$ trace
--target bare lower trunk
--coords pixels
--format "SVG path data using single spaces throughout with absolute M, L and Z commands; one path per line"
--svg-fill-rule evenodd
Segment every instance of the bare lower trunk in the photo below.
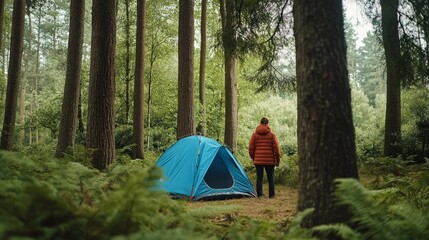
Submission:
M 195 134 L 194 111 L 194 97 L 193 68 L 193 53 L 194 35 L 193 0 L 179 0 L 179 64 L 178 68 L 179 74 L 178 79 L 178 106 L 177 129 L 177 137 L 178 139 L 188 135 Z
M 386 109 L 385 130 L 384 155 L 395 157 L 401 154 L 401 98 L 401 93 L 400 48 L 398 28 L 398 15 L 397 13 L 399 2 L 398 0 L 381 0 L 382 18 L 383 43 L 385 51 L 387 75 Z
M 67 71 L 65 83 L 61 117 L 57 147 L 55 157 L 62 157 L 67 147 L 74 147 L 75 143 L 75 140 L 78 116 L 78 111 L 80 92 L 80 77 L 82 58 L 82 50 L 84 25 L 85 1 L 79 0 L 72 0 L 70 9 L 71 12 L 68 48 Z
M 300 178 L 298 206 L 298 210 L 302 211 L 309 208 L 315 208 L 313 214 L 304 220 L 303 225 L 309 227 L 324 224 L 342 222 L 350 217 L 349 211 L 336 205 L 336 200 L 333 194 L 335 188 L 333 183 L 336 178 L 358 178 L 356 158 L 355 139 L 351 105 L 351 93 L 348 78 L 345 40 L 344 36 L 342 0 L 322 1 L 300 0 L 302 1 L 294 1 L 294 28 L 296 52 L 297 89 L 298 107 L 298 151 Z
M 136 43 L 136 61 L 135 74 L 134 97 L 134 115 L 133 130 L 134 144 L 136 144 L 134 148 L 134 158 L 144 159 L 144 44 L 145 22 L 146 0 L 137 0 L 137 30 L 136 34 L 137 38 Z
M 115 57 L 116 35 L 116 0 L 93 0 L 92 15 L 91 61 L 88 106 L 88 121 L 86 143 L 88 149 L 94 149 L 92 160 L 93 166 L 99 169 L 105 169 L 108 165 L 112 163 L 115 157 L 115 111 L 114 107 L 115 95 Z

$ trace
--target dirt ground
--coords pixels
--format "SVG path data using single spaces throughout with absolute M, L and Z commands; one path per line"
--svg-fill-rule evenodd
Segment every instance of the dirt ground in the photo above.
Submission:
M 186 207 L 191 209 L 209 206 L 234 206 L 235 212 L 239 217 L 248 217 L 253 219 L 279 221 L 285 220 L 293 217 L 296 212 L 297 204 L 298 190 L 284 186 L 276 185 L 276 197 L 272 199 L 267 197 L 255 198 L 246 198 L 212 201 L 204 201 L 190 202 L 186 203 Z M 264 184 L 263 189 L 265 195 L 268 195 L 268 186 Z

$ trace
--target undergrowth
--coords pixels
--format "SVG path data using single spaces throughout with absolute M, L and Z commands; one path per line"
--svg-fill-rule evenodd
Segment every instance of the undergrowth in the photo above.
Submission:
M 310 229 L 302 228 L 301 221 L 306 215 L 311 214 L 312 208 L 297 214 L 294 219 L 277 222 L 256 220 L 237 215 L 234 206 L 222 206 L 189 210 L 185 206 L 186 202 L 170 199 L 167 194 L 159 190 L 157 184 L 161 176 L 160 170 L 153 164 L 154 160 L 132 160 L 126 155 L 119 155 L 116 162 L 103 172 L 90 167 L 89 160 L 90 152 L 78 147 L 60 160 L 50 157 L 51 152 L 41 152 L 37 148 L 25 150 L 20 153 L 0 152 L 0 239 L 174 239 L 326 239 L 334 233 L 340 239 L 425 239 L 429 234 L 429 187 L 429 165 L 408 165 L 386 159 L 366 165 L 366 174 L 370 173 L 379 178 L 370 184 L 371 190 L 362 186 L 359 182 L 349 179 L 338 179 L 336 195 L 340 204 L 348 205 L 354 216 L 347 222 L 339 224 L 317 226 Z M 291 167 L 296 159 L 290 158 L 281 165 L 277 170 L 281 177 L 287 175 L 294 176 L 296 169 Z

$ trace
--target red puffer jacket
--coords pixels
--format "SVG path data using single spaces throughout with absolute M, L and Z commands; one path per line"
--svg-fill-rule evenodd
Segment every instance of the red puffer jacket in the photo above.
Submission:
M 252 135 L 249 145 L 249 154 L 255 165 L 274 165 L 278 166 L 280 162 L 280 158 L 279 143 L 275 134 L 271 131 L 270 127 L 266 124 L 261 124 L 257 126 L 255 131 Z

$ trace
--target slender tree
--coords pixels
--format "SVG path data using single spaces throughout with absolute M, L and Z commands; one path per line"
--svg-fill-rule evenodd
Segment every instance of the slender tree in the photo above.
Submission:
M 4 14 L 4 8 L 5 0 L 0 0 L 0 49 L 4 48 L 3 47 L 3 30 Z M 3 61 L 4 63 L 4 58 Z
M 300 177 L 298 207 L 299 211 L 309 208 L 315 208 L 313 214 L 303 221 L 304 226 L 310 227 L 321 224 L 341 222 L 349 217 L 348 211 L 335 205 L 335 200 L 333 195 L 335 178 L 358 178 L 354 130 L 351 105 L 351 93 L 348 77 L 344 31 L 342 0 L 323 1 L 301 0 L 296 0 L 293 7 L 295 44 L 296 50 L 297 93 L 298 109 L 298 153 Z
M 225 128 L 224 143 L 235 152 L 237 143 L 238 119 L 237 96 L 236 64 L 237 50 L 237 40 L 236 36 L 237 32 L 237 26 L 236 1 L 230 1 L 220 0 L 220 8 L 222 27 L 222 44 L 224 52 L 225 78 Z
M 382 15 L 382 28 L 383 44 L 385 52 L 387 76 L 386 108 L 385 129 L 384 154 L 386 156 L 391 156 L 395 157 L 401 154 L 401 102 L 400 98 L 401 92 L 400 50 L 400 46 L 398 28 L 398 14 L 399 0 L 380 0 Z
M 55 157 L 62 157 L 67 147 L 73 147 L 75 143 L 75 140 L 78 116 L 78 111 L 80 92 L 80 80 L 82 60 L 82 50 L 84 31 L 84 24 L 85 4 L 85 0 L 71 0 L 70 7 L 70 19 L 69 32 L 68 49 L 67 70 L 65 82 L 61 117 L 57 147 Z
M 194 50 L 193 46 L 194 42 L 194 15 L 193 10 L 194 4 L 194 0 L 179 0 L 179 21 L 178 56 L 179 60 L 178 67 L 178 106 L 177 129 L 177 134 L 176 136 L 178 139 L 187 135 L 195 134 L 194 111 L 194 105 L 193 64 L 193 54 Z
M 15 129 L 16 114 L 18 94 L 21 70 L 21 66 L 25 23 L 25 0 L 14 0 L 13 4 L 12 25 L 9 65 L 8 71 L 7 84 L 5 111 L 0 145 L 0 149 L 8 150 L 12 150 L 13 146 L 14 133 Z
M 205 71 L 207 40 L 206 34 L 207 16 L 207 0 L 202 0 L 201 5 L 201 28 L 200 30 L 201 34 L 200 38 L 201 38 L 200 54 L 199 77 L 199 120 L 197 128 L 197 132 L 199 132 L 204 135 L 206 134 L 206 127 L 205 104 Z
M 134 109 L 133 128 L 133 132 L 134 144 L 136 144 L 134 148 L 134 158 L 144 159 L 144 44 L 145 28 L 146 0 L 137 0 L 137 12 L 136 35 L 136 58 L 134 92 Z
M 115 155 L 115 111 L 114 107 L 115 93 L 115 57 L 116 35 L 116 0 L 93 0 L 92 11 L 92 27 L 90 77 L 88 105 L 87 136 L 87 148 L 94 149 L 92 160 L 93 166 L 99 169 L 104 169 L 113 162 Z
M 124 123 L 128 124 L 129 123 L 130 103 L 130 95 L 131 73 L 131 33 L 130 35 L 131 30 L 130 9 L 130 0 L 125 0 L 125 15 L 126 13 L 125 20 L 125 45 L 126 49 L 125 60 L 125 83 L 126 87 L 125 94 L 125 119 Z
M 19 97 L 19 103 L 18 122 L 18 126 L 20 126 L 18 137 L 18 142 L 22 145 L 24 144 L 25 134 L 25 101 L 27 86 L 28 79 L 29 65 L 30 60 L 32 51 L 32 22 L 31 13 L 28 7 L 26 13 L 26 14 L 28 18 L 28 27 L 27 36 L 26 38 L 28 42 L 27 47 L 27 51 L 25 51 L 24 65 L 24 69 L 22 73 L 21 85 L 21 89 Z

